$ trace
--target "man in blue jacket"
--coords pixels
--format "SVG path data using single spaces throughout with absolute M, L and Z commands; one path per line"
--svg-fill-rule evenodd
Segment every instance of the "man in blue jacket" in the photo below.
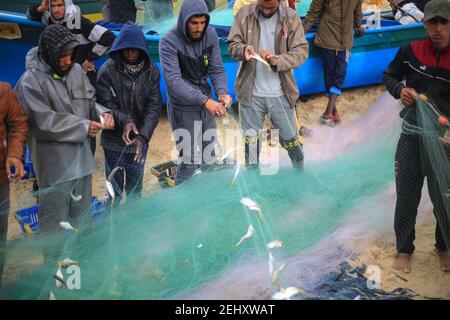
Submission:
M 179 183 L 189 178 L 200 164 L 212 164 L 214 160 L 213 147 L 216 142 L 215 135 L 216 126 L 214 116 L 226 116 L 226 106 L 232 102 L 227 90 L 227 80 L 221 57 L 218 38 L 214 29 L 208 25 L 210 18 L 207 7 L 204 1 L 192 0 L 185 0 L 181 7 L 177 25 L 166 34 L 160 41 L 160 58 L 168 93 L 168 111 L 169 121 L 175 137 L 180 158 L 175 175 L 175 182 Z M 208 82 L 209 77 L 218 98 L 218 102 L 212 99 L 212 90 Z
M 115 130 L 103 130 L 100 141 L 105 153 L 105 169 L 107 178 L 115 167 L 124 167 L 126 174 L 126 182 L 122 171 L 115 175 L 113 184 L 116 195 L 120 197 L 123 191 L 139 196 L 141 193 L 145 162 L 149 142 L 160 118 L 162 103 L 160 88 L 160 79 L 159 70 L 149 57 L 145 37 L 140 27 L 132 23 L 127 23 L 121 29 L 120 35 L 116 38 L 110 51 L 110 58 L 100 69 L 97 84 L 97 98 L 99 102 L 111 110 L 118 125 Z

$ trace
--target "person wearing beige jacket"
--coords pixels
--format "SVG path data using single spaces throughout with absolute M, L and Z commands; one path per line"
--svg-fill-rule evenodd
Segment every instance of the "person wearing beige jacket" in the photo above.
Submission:
M 235 84 L 236 96 L 240 104 L 240 119 L 245 139 L 245 157 L 247 165 L 257 165 L 259 161 L 259 153 L 260 147 L 259 134 L 263 127 L 265 115 L 269 116 L 274 128 L 279 130 L 280 142 L 283 148 L 287 150 L 294 167 L 303 168 L 303 150 L 298 135 L 296 126 L 295 103 L 299 96 L 299 91 L 293 73 L 294 69 L 302 65 L 308 56 L 308 45 L 299 16 L 292 10 L 280 4 L 280 0 L 259 0 L 255 3 L 244 7 L 238 12 L 228 38 L 230 55 L 236 60 L 240 61 L 239 69 Z M 254 58 L 257 53 L 267 62 L 269 67 Z
M 321 123 L 333 126 L 338 125 L 341 121 L 336 106 L 337 97 L 341 95 L 342 86 L 345 80 L 347 69 L 347 65 L 350 58 L 350 50 L 353 46 L 353 34 L 355 29 L 357 35 L 361 35 L 365 32 L 362 26 L 362 0 L 313 0 L 303 23 L 305 33 L 309 32 L 312 26 L 319 22 L 318 28 L 316 32 L 314 43 L 319 48 L 322 55 L 324 72 L 324 79 L 326 92 L 329 98 L 328 104 L 325 112 L 321 117 Z

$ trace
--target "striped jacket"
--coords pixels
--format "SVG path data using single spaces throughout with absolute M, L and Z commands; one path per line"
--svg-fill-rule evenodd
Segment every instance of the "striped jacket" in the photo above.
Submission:
M 429 38 L 410 43 L 403 46 L 398 51 L 396 56 L 384 73 L 383 80 L 389 92 L 394 98 L 399 99 L 401 90 L 405 87 L 409 87 L 414 88 L 417 92 L 426 94 L 434 103 L 438 110 L 446 116 L 450 118 L 450 46 L 438 49 L 433 44 Z M 415 106 L 407 106 L 402 110 L 400 114 L 406 122 L 412 125 L 417 125 Z
M 80 64 L 87 60 L 92 61 L 103 55 L 111 46 L 115 38 L 114 34 L 109 30 L 99 25 L 93 23 L 81 15 L 78 7 L 73 4 L 72 0 L 65 0 L 65 17 L 60 21 L 54 19 L 50 12 L 50 5 L 48 10 L 42 13 L 37 10 L 39 5 L 32 6 L 27 10 L 27 15 L 31 20 L 38 21 L 48 25 L 58 23 L 60 23 L 68 28 L 76 37 L 80 45 L 77 50 L 75 58 L 75 62 Z M 76 17 L 80 17 L 79 24 L 76 20 Z

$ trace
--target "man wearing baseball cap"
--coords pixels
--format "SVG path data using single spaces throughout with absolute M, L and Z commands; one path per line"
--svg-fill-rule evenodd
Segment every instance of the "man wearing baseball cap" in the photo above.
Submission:
M 396 270 L 407 273 L 411 271 L 412 255 L 414 251 L 415 227 L 417 213 L 421 195 L 424 178 L 427 177 L 428 191 L 432 201 L 437 222 L 435 236 L 441 271 L 450 271 L 450 213 L 445 204 L 446 199 L 439 188 L 437 174 L 432 168 L 428 156 L 422 147 L 421 125 L 417 122 L 416 108 L 416 94 L 425 94 L 433 103 L 440 114 L 449 119 L 450 115 L 450 48 L 449 44 L 450 32 L 450 0 L 432 0 L 426 4 L 424 12 L 424 24 L 428 37 L 402 46 L 384 74 L 383 79 L 387 89 L 394 98 L 401 99 L 404 107 L 400 114 L 403 119 L 402 132 L 397 147 L 395 158 L 395 168 L 397 197 L 394 226 L 398 254 L 395 259 L 393 266 Z M 448 158 L 450 154 L 450 145 L 445 147 Z M 445 156 L 442 160 L 446 161 Z

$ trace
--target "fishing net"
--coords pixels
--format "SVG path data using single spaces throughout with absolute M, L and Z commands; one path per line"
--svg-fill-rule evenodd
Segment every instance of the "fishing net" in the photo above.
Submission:
M 348 257 L 376 233 L 392 229 L 393 157 L 399 130 L 397 115 L 392 110 L 397 103 L 385 95 L 366 115 L 349 126 L 341 128 L 318 128 L 310 142 L 305 144 L 306 161 L 304 170 L 292 169 L 287 152 L 279 150 L 281 167 L 273 174 L 264 175 L 258 170 L 248 170 L 242 165 L 234 184 L 230 184 L 236 174 L 237 164 L 216 165 L 200 171 L 187 181 L 173 188 L 154 187 L 151 193 L 143 192 L 141 198 L 129 198 L 121 204 L 110 207 L 104 214 L 93 216 L 90 209 L 78 220 L 69 220 L 77 231 L 68 231 L 60 228 L 54 233 L 45 236 L 41 233 L 9 241 L 6 269 L 0 299 L 48 299 L 50 292 L 58 299 L 168 299 L 201 298 L 214 299 L 269 298 L 282 287 L 293 286 L 311 290 L 319 283 L 321 274 Z M 78 263 L 68 268 L 58 268 L 58 260 L 69 258 Z M 281 147 L 270 147 L 263 141 L 264 157 L 274 157 L 270 150 Z M 146 167 L 143 186 L 155 180 Z M 66 283 L 58 288 L 55 276 Z M 238 126 L 233 116 L 228 127 Z M 224 129 L 219 121 L 220 133 Z
M 449 110 L 448 101 L 434 101 L 421 94 L 417 100 L 417 114 L 418 122 L 421 147 L 421 160 L 423 175 L 427 177 L 428 188 L 434 208 L 434 212 L 437 222 L 436 232 L 440 231 L 442 242 L 438 245 L 438 249 L 442 251 L 450 248 L 450 138 L 449 121 L 447 116 L 443 115 L 440 110 Z

